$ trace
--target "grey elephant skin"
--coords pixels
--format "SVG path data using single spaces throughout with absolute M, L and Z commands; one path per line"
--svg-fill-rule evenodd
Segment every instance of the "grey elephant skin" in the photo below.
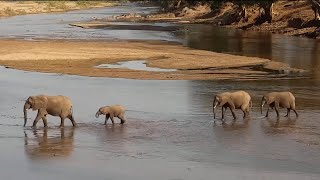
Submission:
M 252 102 L 251 97 L 247 92 L 243 91 L 237 91 L 233 92 L 225 92 L 218 94 L 214 97 L 213 103 L 213 107 L 214 119 L 216 115 L 215 111 L 217 106 L 221 106 L 222 108 L 222 119 L 224 119 L 224 114 L 226 109 L 229 108 L 231 111 L 234 119 L 236 119 L 236 116 L 234 110 L 236 109 L 240 109 L 242 110 L 244 114 L 243 117 L 245 118 L 248 114 L 250 111 L 251 106 L 252 108 Z
M 123 106 L 119 105 L 114 105 L 112 106 L 105 106 L 100 108 L 95 115 L 96 119 L 97 118 L 101 115 L 105 115 L 105 120 L 104 124 L 106 125 L 109 118 L 111 119 L 113 125 L 114 123 L 114 117 L 118 117 L 121 121 L 121 124 L 124 124 L 126 122 L 125 115 L 125 110 L 126 110 Z
M 32 108 L 33 112 L 34 111 L 38 110 L 38 112 L 32 127 L 36 127 L 37 122 L 41 119 L 43 120 L 44 127 L 47 127 L 47 116 L 48 114 L 54 116 L 59 116 L 61 120 L 60 127 L 64 126 L 64 120 L 67 118 L 71 120 L 73 126 L 77 126 L 73 116 L 73 106 L 71 101 L 68 97 L 60 95 L 56 96 L 40 95 L 36 95 L 38 96 L 29 96 L 24 105 L 23 112 L 24 110 L 24 126 L 26 126 L 27 120 L 27 110 Z
M 296 110 L 295 102 L 295 98 L 293 94 L 290 92 L 273 92 L 263 95 L 261 102 L 261 113 L 262 115 L 263 107 L 266 103 L 268 106 L 266 117 L 268 117 L 269 111 L 270 106 L 273 110 L 274 107 L 276 112 L 278 119 L 279 117 L 279 108 L 285 108 L 287 109 L 287 113 L 285 117 L 288 117 L 290 114 L 290 110 L 293 110 L 295 113 L 297 118 L 299 116 Z

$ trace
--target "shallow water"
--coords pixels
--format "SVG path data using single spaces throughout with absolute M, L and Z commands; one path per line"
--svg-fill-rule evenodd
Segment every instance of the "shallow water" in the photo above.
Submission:
M 122 68 L 134 70 L 152 71 L 153 72 L 167 72 L 178 71 L 175 69 L 168 69 L 158 68 L 148 67 L 145 63 L 147 62 L 142 60 L 138 61 L 132 60 L 134 61 L 117 62 L 119 63 L 111 64 L 102 64 L 95 67 L 100 68 Z
M 310 87 L 306 90 L 304 86 L 289 81 L 261 83 L 253 82 L 174 81 L 155 81 L 97 78 L 25 72 L 11 69 L 0 68 L 1 100 L 0 108 L 1 122 L 0 147 L 1 161 L 7 163 L 0 163 L 2 177 L 16 179 L 21 177 L 55 179 L 60 176 L 66 179 L 86 179 L 90 178 L 101 179 L 151 179 L 207 179 L 211 177 L 219 177 L 225 179 L 256 179 L 262 177 L 269 179 L 277 179 L 281 176 L 285 179 L 318 179 L 320 175 L 319 164 L 320 166 L 319 111 L 319 86 Z M 23 115 L 22 110 L 24 102 L 28 95 L 44 93 L 49 94 L 63 94 L 68 96 L 74 101 L 74 114 L 80 127 L 74 129 L 70 127 L 71 123 L 67 121 L 65 129 L 58 129 L 59 118 L 48 116 L 50 129 L 43 129 L 41 120 L 36 131 L 29 127 L 23 128 Z M 219 120 L 214 127 L 212 111 L 212 99 L 214 94 L 218 92 L 233 89 L 243 89 L 248 91 L 254 99 L 254 107 L 250 119 L 243 121 L 241 112 L 237 111 L 238 120 L 233 126 L 229 111 L 227 125 L 222 126 Z M 283 118 L 278 125 L 273 111 L 269 119 L 262 118 L 257 107 L 262 94 L 268 91 L 289 89 L 296 95 L 299 118 L 291 117 L 291 119 Z M 127 124 L 103 125 L 104 118 L 96 119 L 94 115 L 98 108 L 107 104 L 121 104 L 127 107 Z M 28 127 L 32 124 L 32 120 L 35 116 L 35 112 L 29 111 Z M 19 169 L 19 173 L 13 173 L 14 169 Z M 283 116 L 286 110 L 281 110 Z
M 320 98 L 320 86 L 316 69 L 319 61 L 319 41 L 301 38 L 287 37 L 265 33 L 252 33 L 211 27 L 204 25 L 183 25 L 181 30 L 177 32 L 122 31 L 74 28 L 66 24 L 81 20 L 89 20 L 92 16 L 101 17 L 112 14 L 119 14 L 130 11 L 128 6 L 94 10 L 76 11 L 67 13 L 19 16 L 0 20 L 0 37 L 37 38 L 107 39 L 111 38 L 132 39 L 153 39 L 177 41 L 191 47 L 229 53 L 265 57 L 287 62 L 296 67 L 304 67 L 312 71 L 311 79 L 298 80 L 264 81 L 161 81 L 96 78 L 26 72 L 0 67 L 0 130 L 0 171 L 2 179 L 58 179 L 147 179 L 211 179 L 215 177 L 223 179 L 320 179 L 320 136 L 319 132 Z M 36 131 L 29 127 L 23 128 L 23 104 L 28 96 L 41 93 L 54 95 L 61 94 L 69 96 L 74 104 L 74 115 L 80 127 L 73 129 L 67 120 L 65 129 L 58 129 L 59 118 L 48 116 L 49 128 L 43 130 L 41 120 Z M 212 110 L 212 97 L 219 91 L 242 89 L 248 91 L 253 98 L 254 104 L 250 119 L 242 120 L 240 111 L 236 111 L 238 120 L 233 124 L 228 110 L 227 125 L 223 125 L 218 121 L 214 126 Z M 296 95 L 299 118 L 293 116 L 289 119 L 282 117 L 277 124 L 274 110 L 268 119 L 260 116 L 259 102 L 263 94 L 270 91 L 291 90 Z M 95 119 L 94 114 L 100 106 L 120 103 L 127 107 L 127 124 L 103 125 L 104 118 Z M 28 127 L 37 113 L 29 110 Z M 133 7 L 147 12 L 151 8 Z M 281 114 L 285 116 L 285 110 L 281 110 Z

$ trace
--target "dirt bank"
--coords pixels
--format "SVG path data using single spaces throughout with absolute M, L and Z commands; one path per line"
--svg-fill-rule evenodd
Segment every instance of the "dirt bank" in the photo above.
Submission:
M 303 74 L 304 70 L 294 69 L 285 64 L 273 62 L 269 60 L 253 57 L 249 57 L 230 55 L 200 50 L 195 50 L 178 45 L 161 42 L 139 42 L 117 41 L 102 42 L 96 41 L 34 41 L 12 40 L 0 40 L 0 65 L 23 70 L 43 72 L 58 73 L 88 76 L 122 78 L 145 79 L 185 79 L 192 80 L 221 79 L 244 79 L 249 80 L 254 79 L 287 78 L 294 78 L 299 77 Z M 101 64 L 112 63 L 132 60 L 145 60 L 147 66 L 168 69 L 177 69 L 177 71 L 171 72 L 155 72 L 125 69 L 108 69 L 94 67 Z
M 94 1 L 80 1 L 76 2 L 70 1 L 38 1 L 40 2 L 32 1 L 0 1 L 0 17 L 5 17 L 17 15 L 32 14 L 41 13 L 60 12 L 90 8 L 106 7 L 118 5 L 119 3 L 116 1 L 112 2 Z
M 320 38 L 320 21 L 316 21 L 314 13 L 309 2 L 307 1 L 289 1 L 287 0 L 283 1 L 278 1 L 272 4 L 272 20 L 268 21 L 261 18 L 261 12 L 263 11 L 260 6 L 256 4 L 245 5 L 246 15 L 242 17 L 242 6 L 229 2 L 214 7 L 210 4 L 203 3 L 193 6 L 180 6 L 179 8 L 166 10 L 162 13 L 147 15 L 131 13 L 113 17 L 107 17 L 106 21 L 124 21 L 161 22 L 192 23 L 203 23 L 214 24 L 220 26 L 249 30 L 260 31 L 268 31 L 274 33 L 298 36 L 304 36 L 314 38 Z

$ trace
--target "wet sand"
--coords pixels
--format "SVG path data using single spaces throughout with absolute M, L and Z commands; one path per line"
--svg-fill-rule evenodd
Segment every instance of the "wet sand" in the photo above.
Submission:
M 1 67 L 0 71 L 1 97 L 0 109 L 1 123 L 0 144 L 0 158 L 4 163 L 0 163 L 0 171 L 4 179 L 16 179 L 20 178 L 37 179 L 41 178 L 52 179 L 60 178 L 65 179 L 164 179 L 208 179 L 214 177 L 218 177 L 222 179 L 257 179 L 261 178 L 272 179 L 320 179 L 319 165 L 320 159 L 319 153 L 320 147 L 318 118 L 320 114 L 319 107 L 319 86 L 305 88 L 306 81 L 258 82 L 245 81 L 241 82 L 193 81 L 160 81 L 100 78 L 26 72 Z M 23 128 L 23 101 L 30 95 L 44 93 L 49 94 L 63 94 L 69 96 L 74 104 L 74 115 L 80 127 L 73 129 L 67 120 L 65 129 L 58 129 L 59 118 L 48 116 L 49 127 L 47 130 L 43 129 L 41 120 L 36 131 L 29 128 L 36 113 L 29 110 L 28 127 Z M 223 126 L 217 120 L 217 125 L 213 127 L 212 100 L 214 94 L 225 90 L 246 89 L 253 98 L 254 105 L 251 115 L 251 119 L 245 120 L 241 118 L 242 113 L 237 110 L 236 114 L 239 118 L 233 126 L 230 111 L 227 112 L 227 125 Z M 289 119 L 282 117 L 279 124 L 276 123 L 275 111 L 271 112 L 269 119 L 261 118 L 258 106 L 262 94 L 269 91 L 290 89 L 296 96 L 298 112 L 301 116 L 297 119 L 293 116 Z M 94 115 L 98 107 L 109 104 L 121 104 L 127 107 L 127 124 L 103 125 L 103 118 L 96 119 Z M 281 109 L 281 115 L 285 115 L 285 110 Z
M 260 58 L 239 56 L 192 49 L 173 43 L 154 41 L 80 41 L 54 40 L 28 41 L 18 40 L 0 40 L 0 65 L 12 68 L 31 71 L 88 76 L 101 77 L 126 78 L 139 79 L 156 79 L 160 80 L 167 79 L 201 80 L 216 79 L 259 79 L 286 78 L 303 76 L 305 71 L 301 69 L 290 68 L 289 65 Z M 179 71 L 171 72 L 155 72 L 124 69 L 104 69 L 94 67 L 103 64 L 112 63 L 131 60 L 142 60 L 146 61 L 147 66 L 166 69 L 176 69 Z

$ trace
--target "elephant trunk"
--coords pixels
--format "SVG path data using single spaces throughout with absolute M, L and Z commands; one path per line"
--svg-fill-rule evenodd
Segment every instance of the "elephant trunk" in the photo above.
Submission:
M 24 113 L 24 128 L 26 126 L 27 120 L 27 111 L 30 107 L 31 106 L 27 103 L 26 102 L 23 109 Z
M 95 115 L 96 118 L 100 117 L 98 116 L 101 115 L 100 109 Z
M 266 103 L 265 98 L 264 100 L 264 96 L 261 101 L 261 115 L 263 112 L 263 107 Z
M 215 111 L 218 104 L 217 100 L 216 102 L 215 100 L 213 103 L 213 108 L 214 120 L 216 117 L 216 112 Z

